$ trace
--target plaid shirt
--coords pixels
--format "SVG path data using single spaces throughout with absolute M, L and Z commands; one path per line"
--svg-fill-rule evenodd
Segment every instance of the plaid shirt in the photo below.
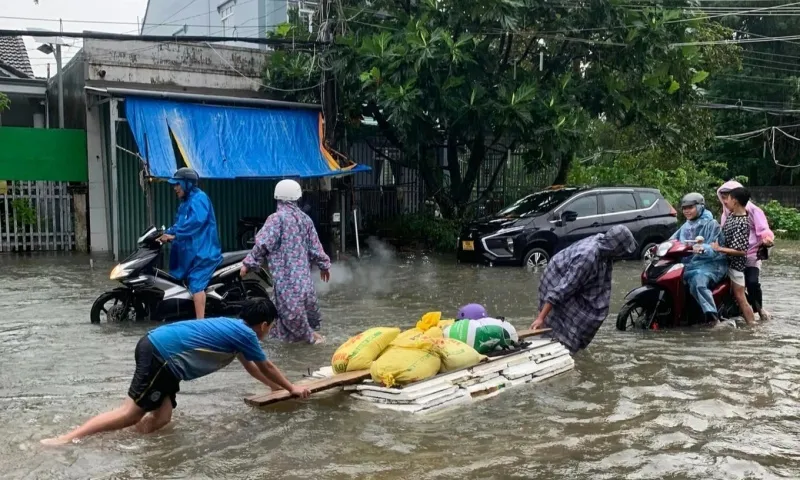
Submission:
M 545 326 L 552 329 L 552 335 L 569 349 L 572 354 L 587 347 L 592 340 L 608 314 L 610 303 L 613 260 L 633 253 L 637 246 L 632 234 L 625 226 L 613 226 L 606 234 L 599 234 L 576 243 L 555 255 L 550 261 L 541 279 L 539 290 L 539 311 L 548 302 L 553 307 L 545 322 Z

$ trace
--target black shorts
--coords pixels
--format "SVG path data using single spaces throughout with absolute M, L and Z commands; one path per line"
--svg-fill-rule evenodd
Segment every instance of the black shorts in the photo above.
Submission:
M 154 411 L 160 407 L 165 397 L 170 397 L 173 408 L 177 407 L 176 395 L 179 390 L 179 381 L 170 370 L 166 363 L 154 348 L 146 334 L 138 341 L 135 352 L 136 369 L 127 395 L 134 400 L 135 404 L 147 412 Z

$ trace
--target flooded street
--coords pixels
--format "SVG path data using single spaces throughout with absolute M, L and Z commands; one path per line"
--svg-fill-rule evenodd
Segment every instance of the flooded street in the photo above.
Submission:
M 117 406 L 126 394 L 134 367 L 133 353 L 136 341 L 155 324 L 90 325 L 88 316 L 93 299 L 114 284 L 107 279 L 112 262 L 96 259 L 92 270 L 87 256 L 0 256 L 0 467 L 3 479 L 169 478 L 173 479 L 338 478 L 422 479 L 445 478 L 607 479 L 694 478 L 701 479 L 800 478 L 800 333 L 797 328 L 800 308 L 800 248 L 795 244 L 789 249 L 778 247 L 763 273 L 765 303 L 776 318 L 752 330 L 619 332 L 612 322 L 626 292 L 639 283 L 640 263 L 616 265 L 612 314 L 588 350 L 576 355 L 576 370 L 542 383 L 518 387 L 490 400 L 434 416 L 414 416 L 374 410 L 338 392 L 258 410 L 244 405 L 243 396 L 265 390 L 236 363 L 214 375 L 182 384 L 173 424 L 157 434 L 142 437 L 128 432 L 102 434 L 63 448 L 43 449 L 38 440 L 68 431 L 93 415 Z M 321 288 L 325 346 L 289 346 L 266 341 L 268 355 L 293 379 L 329 362 L 334 349 L 351 335 L 371 326 L 411 326 L 425 311 L 439 310 L 452 317 L 461 303 L 480 302 L 493 314 L 504 315 L 518 328 L 527 328 L 536 312 L 538 276 L 517 268 L 487 268 L 458 265 L 451 259 L 414 255 L 381 262 L 362 262 L 355 271 L 336 264 L 332 283 Z

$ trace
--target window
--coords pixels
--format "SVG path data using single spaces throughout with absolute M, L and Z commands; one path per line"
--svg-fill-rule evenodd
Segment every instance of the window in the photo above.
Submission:
M 637 209 L 636 203 L 632 193 L 608 193 L 603 195 L 603 198 L 605 206 L 605 213 L 607 214 L 618 213 Z
M 222 30 L 222 36 L 231 36 L 235 28 L 233 14 L 234 16 L 235 1 L 231 0 L 222 4 L 218 8 L 218 12 L 220 16 L 221 20 Z
M 598 211 L 597 195 L 587 195 L 579 198 L 567 205 L 564 209 L 566 211 L 571 211 L 577 213 L 578 218 L 597 215 Z
M 648 208 L 655 204 L 658 200 L 658 196 L 654 193 L 648 192 L 639 192 L 639 197 L 643 208 Z
M 521 199 L 497 213 L 497 217 L 508 217 L 517 218 L 526 215 L 538 213 L 540 214 L 548 212 L 567 200 L 576 193 L 574 189 L 564 189 L 562 190 L 548 190 L 535 193 Z

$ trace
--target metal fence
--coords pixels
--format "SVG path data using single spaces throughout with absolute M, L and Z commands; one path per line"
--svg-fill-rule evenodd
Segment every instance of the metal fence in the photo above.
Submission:
M 72 204 L 67 182 L 35 181 L 19 181 L 15 182 L 0 182 L 0 252 L 11 252 L 57 250 L 72 250 L 75 246 Z
M 772 200 L 776 200 L 784 206 L 798 208 L 800 208 L 800 187 L 790 186 L 772 186 L 770 187 L 751 187 L 749 188 L 755 201 L 760 204 L 765 204 Z

